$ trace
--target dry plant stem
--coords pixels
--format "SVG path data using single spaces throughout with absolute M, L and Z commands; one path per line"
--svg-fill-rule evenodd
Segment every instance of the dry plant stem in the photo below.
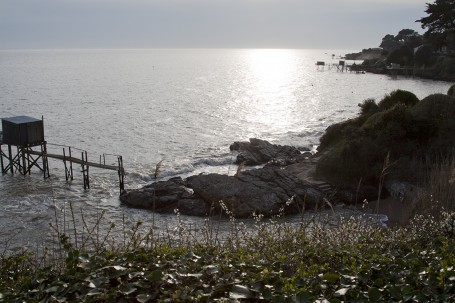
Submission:
M 75 243 L 75 247 L 78 248 L 78 241 L 76 225 L 75 220 L 74 212 L 72 203 L 70 200 L 69 206 L 70 204 L 70 209 L 73 223 L 73 227 Z
M 156 183 L 157 178 L 161 172 L 162 164 L 164 160 L 165 159 L 162 159 L 156 164 L 154 174 L 154 179 Z M 152 217 L 152 227 L 156 226 L 155 225 L 155 204 L 156 206 L 155 197 L 155 187 L 153 187 L 153 200 Z
M 379 181 L 378 196 L 376 204 L 375 211 L 376 214 L 379 213 L 379 208 L 381 195 L 385 177 L 388 173 L 388 169 L 389 169 L 391 165 L 389 161 L 390 156 L 390 152 L 388 152 L 385 158 Z
M 356 191 L 355 204 L 354 206 L 357 207 L 358 199 L 359 194 L 362 181 L 362 178 L 360 178 L 358 184 Z
M 94 235 L 94 231 L 96 230 L 99 231 L 99 227 L 101 220 L 104 216 L 105 212 L 105 210 L 103 210 L 92 228 L 93 229 L 89 229 L 85 220 L 84 216 L 82 214 L 82 221 L 88 232 L 87 239 L 82 245 L 81 248 L 85 248 L 85 245 L 89 239 L 92 243 L 95 249 L 98 251 L 100 250 L 98 234 L 100 232 L 98 232 Z M 96 241 L 94 237 L 94 236 L 96 237 Z

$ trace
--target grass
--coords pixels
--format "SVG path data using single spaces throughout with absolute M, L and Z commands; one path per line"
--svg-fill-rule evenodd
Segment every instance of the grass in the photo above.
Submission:
M 428 161 L 430 162 L 426 178 L 423 183 L 423 191 L 417 198 L 415 205 L 415 213 L 429 213 L 436 217 L 441 213 L 441 209 L 448 211 L 455 211 L 455 156 L 450 156 L 448 157 L 444 157 L 437 161 Z

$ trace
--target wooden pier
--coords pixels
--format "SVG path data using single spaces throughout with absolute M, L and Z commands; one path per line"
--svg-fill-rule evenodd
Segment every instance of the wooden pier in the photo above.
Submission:
M 18 173 L 24 176 L 31 173 L 33 166 L 43 172 L 44 178 L 49 178 L 49 170 L 48 159 L 51 158 L 63 161 L 65 170 L 66 181 L 73 180 L 73 164 L 80 164 L 83 179 L 84 189 L 90 189 L 89 168 L 92 167 L 116 171 L 118 172 L 120 194 L 124 191 L 124 178 L 125 172 L 123 166 L 123 160 L 121 155 L 104 154 L 99 157 L 99 163 L 90 161 L 88 159 L 87 151 L 68 146 L 47 143 L 44 139 L 43 121 L 25 116 L 2 119 L 3 132 L 0 135 L 0 155 L 1 169 L 3 174 L 10 172 L 11 174 Z M 62 154 L 52 153 L 48 153 L 47 149 L 48 145 L 54 146 L 62 148 Z M 116 165 L 106 164 L 106 156 L 116 157 Z M 80 158 L 73 155 L 74 150 L 80 151 Z M 8 149 L 3 151 L 4 144 Z
M 318 61 L 316 62 L 317 70 L 321 71 L 325 70 L 324 69 L 326 65 L 328 70 L 335 70 L 338 72 L 348 72 L 360 74 L 364 74 L 365 72 L 361 67 L 361 66 L 354 63 L 352 64 L 348 64 L 343 60 L 341 60 L 337 63 L 327 63 L 323 61 Z

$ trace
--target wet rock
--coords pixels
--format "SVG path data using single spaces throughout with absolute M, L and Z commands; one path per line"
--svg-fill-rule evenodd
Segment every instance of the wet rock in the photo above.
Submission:
M 182 178 L 177 177 L 168 180 L 154 183 L 146 186 L 140 189 L 128 190 L 121 194 L 120 199 L 122 202 L 131 207 L 149 209 L 158 213 L 173 213 L 175 209 L 179 209 L 180 213 L 187 215 L 202 216 L 209 210 L 205 202 L 197 197 L 191 190 L 184 185 Z
M 316 204 L 320 204 L 324 195 L 318 188 L 297 178 L 293 175 L 281 169 L 268 168 L 245 171 L 236 177 L 217 174 L 212 174 L 193 176 L 188 178 L 186 183 L 188 187 L 192 188 L 195 194 L 207 203 L 219 203 L 221 200 L 224 204 L 235 217 L 251 217 L 254 213 L 269 216 L 281 214 L 293 214 L 298 213 L 305 204 L 305 208 L 314 208 Z
M 230 151 L 238 151 L 239 153 L 236 160 L 237 164 L 243 163 L 246 165 L 255 165 L 264 164 L 274 159 L 290 159 L 299 156 L 301 152 L 295 147 L 278 145 L 272 144 L 267 141 L 254 138 L 250 138 L 249 142 L 241 141 L 234 142 L 230 147 Z
M 241 218 L 250 217 L 254 214 L 261 214 L 265 216 L 270 216 L 282 214 L 296 214 L 303 209 L 314 208 L 322 203 L 324 195 L 316 186 L 301 180 L 292 174 L 284 170 L 276 168 L 265 168 L 245 171 L 236 176 L 230 176 L 218 174 L 202 174 L 190 177 L 185 180 L 174 178 L 167 181 L 158 182 L 139 189 L 126 191 L 120 198 L 122 202 L 130 206 L 148 209 L 163 213 L 172 213 L 175 209 L 179 209 L 180 213 L 186 215 L 203 216 L 207 215 L 213 205 L 216 214 L 226 208 L 235 217 Z

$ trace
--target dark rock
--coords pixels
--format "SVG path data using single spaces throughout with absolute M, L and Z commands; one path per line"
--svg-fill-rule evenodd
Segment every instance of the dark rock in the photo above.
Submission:
M 146 186 L 141 189 L 132 190 L 128 190 L 121 194 L 120 199 L 122 202 L 132 207 L 149 209 L 159 213 L 170 213 L 174 212 L 174 209 L 179 209 L 181 214 L 199 216 L 207 213 L 208 207 L 206 203 L 194 195 L 191 189 L 185 187 L 183 180 L 179 177 L 163 181 L 157 182 Z
M 248 142 L 235 142 L 230 146 L 230 150 L 239 152 L 236 162 L 238 164 L 243 163 L 246 165 L 255 165 L 264 164 L 274 159 L 287 159 L 295 157 L 300 155 L 300 151 L 296 148 L 291 146 L 286 146 L 276 145 L 272 144 L 267 141 L 255 138 L 251 138 Z
M 299 179 L 293 175 L 281 169 L 269 168 L 260 169 L 245 171 L 236 177 L 217 174 L 213 174 L 193 176 L 187 179 L 187 186 L 193 189 L 195 194 L 208 204 L 223 202 L 224 204 L 235 217 L 251 217 L 254 213 L 268 216 L 277 215 L 283 213 L 289 214 L 296 213 L 305 205 L 306 208 L 313 208 L 322 201 L 324 194 L 316 187 Z
M 303 209 L 314 208 L 321 204 L 324 194 L 315 186 L 298 178 L 294 175 L 284 170 L 276 168 L 265 168 L 245 171 L 236 176 L 230 176 L 218 174 L 202 174 L 190 177 L 185 180 L 174 178 L 167 181 L 156 182 L 141 189 L 127 191 L 120 196 L 121 201 L 129 206 L 148 209 L 163 213 L 173 213 L 176 208 L 180 213 L 186 215 L 203 216 L 208 215 L 212 206 L 215 214 L 227 208 L 232 216 L 240 218 L 250 217 L 254 214 L 261 214 L 265 216 L 270 216 L 282 214 L 296 214 Z

